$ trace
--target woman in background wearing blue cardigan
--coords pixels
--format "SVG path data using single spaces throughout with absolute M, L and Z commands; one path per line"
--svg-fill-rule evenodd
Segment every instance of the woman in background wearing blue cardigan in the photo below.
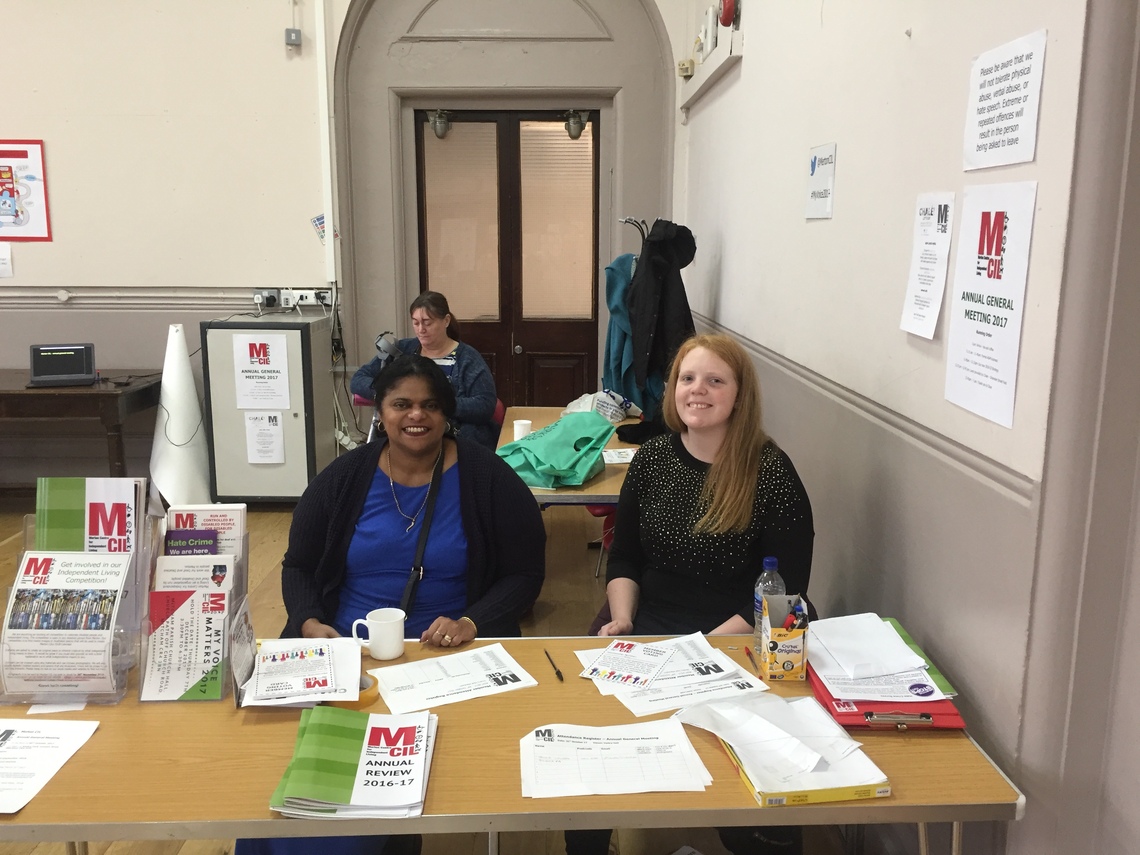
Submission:
M 451 313 L 447 298 L 439 292 L 424 291 L 411 303 L 410 312 L 415 337 L 400 340 L 396 345 L 401 353 L 418 353 L 433 360 L 443 371 L 454 389 L 456 405 L 453 423 L 457 436 L 478 442 L 494 451 L 500 430 L 493 420 L 497 397 L 494 380 L 486 363 L 477 350 L 459 340 L 458 325 Z M 385 364 L 379 355 L 356 371 L 351 381 L 351 392 L 369 399 L 373 398 L 372 384 Z

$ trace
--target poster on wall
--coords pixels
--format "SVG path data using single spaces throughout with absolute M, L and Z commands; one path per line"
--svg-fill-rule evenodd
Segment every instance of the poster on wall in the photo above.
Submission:
M 285 462 L 285 454 L 282 412 L 245 412 L 246 434 L 247 462 L 251 464 L 281 464 Z
M 912 257 L 900 327 L 903 330 L 929 339 L 933 339 L 945 288 L 953 219 L 954 192 L 919 194 L 917 201 L 913 236 Z
M 808 170 L 809 170 L 805 219 L 832 219 L 836 154 L 836 144 L 832 143 L 812 148 L 809 153 Z
M 1042 83 L 1047 31 L 1041 30 L 979 55 L 975 60 L 971 70 L 964 140 L 964 171 L 1034 161 L 1038 112 Z
M 236 409 L 267 409 L 290 410 L 290 398 L 287 340 L 286 334 L 270 333 L 236 334 L 232 338 L 235 377 Z
M 946 400 L 1010 429 L 1013 425 L 1017 370 L 1037 182 L 968 186 L 962 194 L 961 221 L 950 312 L 945 391 Z
M 0 140 L 0 241 L 48 241 L 52 239 L 48 205 L 42 140 Z

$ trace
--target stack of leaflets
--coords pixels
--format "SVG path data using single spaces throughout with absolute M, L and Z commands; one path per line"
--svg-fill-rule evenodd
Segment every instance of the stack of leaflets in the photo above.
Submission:
M 601 694 L 614 696 L 636 716 L 640 717 L 708 700 L 743 696 L 768 691 L 768 686 L 754 674 L 741 667 L 722 651 L 714 649 L 701 633 L 693 634 L 637 647 L 661 648 L 668 653 L 650 685 L 637 685 L 633 681 L 593 679 Z M 576 650 L 576 655 L 584 668 L 582 677 L 593 671 L 599 661 L 605 661 L 606 653 L 599 657 L 599 650 Z
M 39 696 L 112 693 L 120 687 L 116 679 L 113 632 L 120 607 L 122 590 L 133 563 L 130 553 L 26 552 L 22 558 L 4 618 L 2 641 L 0 645 L 0 671 L 7 694 Z
M 946 695 L 928 668 L 928 662 L 906 643 L 894 626 L 872 612 L 815 621 L 810 625 L 809 661 L 813 671 L 835 699 L 879 701 L 901 704 L 921 704 L 944 699 Z
M 92 552 L 130 554 L 132 558 L 130 571 L 121 588 L 121 602 L 117 616 L 121 626 L 133 634 L 139 632 L 145 613 L 146 575 L 149 571 L 149 551 L 151 547 L 146 536 L 145 518 L 146 478 L 117 478 L 45 477 L 37 479 L 34 549 L 47 552 Z M 145 560 L 133 558 L 140 553 Z
M 830 635 L 809 651 L 808 679 L 817 698 L 839 723 L 848 728 L 894 729 L 904 731 L 916 728 L 936 728 L 965 729 L 965 722 L 951 699 L 956 695 L 955 690 L 897 621 L 890 618 L 880 621 L 875 614 L 854 616 L 856 623 L 851 646 L 842 635 L 837 643 Z M 902 657 L 900 642 L 911 654 L 884 669 L 886 673 L 868 674 L 860 645 L 881 645 L 884 639 Z M 817 622 L 827 627 L 830 621 Z M 838 658 L 831 647 L 840 651 Z
M 761 806 L 766 807 L 885 797 L 892 793 L 887 778 L 847 734 L 812 697 L 803 697 L 788 701 L 771 694 L 749 696 L 732 700 L 712 701 L 683 709 L 674 716 L 684 723 L 710 731 L 719 738 L 734 766 Z
M 227 624 L 234 603 L 244 592 L 245 504 L 173 506 L 167 511 L 165 544 L 168 554 L 157 558 L 150 600 L 150 617 L 146 665 L 140 700 L 216 700 L 224 697 L 228 687 L 229 650 Z
M 303 711 L 292 758 L 285 774 L 271 798 L 270 808 L 288 817 L 338 819 L 413 817 L 422 814 L 438 718 L 426 711 L 403 715 L 382 715 L 322 706 Z

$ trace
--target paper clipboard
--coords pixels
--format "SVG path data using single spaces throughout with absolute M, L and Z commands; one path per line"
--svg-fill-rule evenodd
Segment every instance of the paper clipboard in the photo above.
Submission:
M 816 698 L 841 726 L 848 728 L 904 731 L 928 729 L 965 729 L 965 723 L 953 702 L 949 698 L 921 703 L 902 704 L 877 701 L 856 701 L 834 698 L 809 663 L 807 670 L 808 680 Z

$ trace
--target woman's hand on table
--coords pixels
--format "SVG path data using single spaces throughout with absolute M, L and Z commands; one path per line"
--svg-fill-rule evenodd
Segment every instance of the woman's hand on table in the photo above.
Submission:
M 420 642 L 435 647 L 453 648 L 475 639 L 477 635 L 477 629 L 473 621 L 466 617 L 456 620 L 441 616 L 434 621 L 421 636 Z
M 632 620 L 619 620 L 615 619 L 604 625 L 598 630 L 598 636 L 620 636 L 632 634 L 633 626 Z
M 336 638 L 340 636 L 337 630 L 331 626 L 325 624 L 314 618 L 309 618 L 301 625 L 301 635 L 305 638 Z

